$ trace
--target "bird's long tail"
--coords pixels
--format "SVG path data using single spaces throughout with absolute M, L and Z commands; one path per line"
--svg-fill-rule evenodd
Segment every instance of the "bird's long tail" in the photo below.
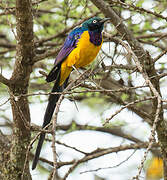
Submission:
M 52 118 L 52 116 L 54 112 L 54 110 L 56 106 L 56 104 L 60 96 L 60 94 L 50 94 L 49 98 L 48 103 L 44 117 L 44 120 L 42 128 L 46 127 L 50 122 Z M 33 161 L 32 168 L 32 170 L 35 169 L 38 162 L 41 150 L 45 137 L 45 133 L 41 133 L 38 143 L 37 147 Z M 59 86 L 60 78 L 60 73 L 58 73 L 58 76 L 56 81 L 53 87 L 51 92 L 62 92 L 65 87 L 64 88 L 64 84 L 63 86 Z

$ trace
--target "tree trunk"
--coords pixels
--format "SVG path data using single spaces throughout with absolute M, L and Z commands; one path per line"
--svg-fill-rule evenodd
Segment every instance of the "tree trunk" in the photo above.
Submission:
M 32 4 L 31 0 L 16 0 L 16 28 L 17 36 L 16 34 L 17 46 L 16 59 L 12 76 L 10 80 L 9 89 L 10 93 L 12 110 L 13 116 L 13 134 L 12 138 L 10 155 L 6 159 L 4 163 L 5 169 L 3 172 L 3 179 L 14 180 L 19 180 L 21 179 L 26 180 L 30 180 L 31 176 L 29 170 L 29 163 L 28 159 L 26 159 L 28 152 L 27 152 L 30 141 L 30 116 L 28 100 L 26 96 L 21 96 L 27 94 L 28 90 L 29 80 L 32 69 L 34 53 L 33 48 L 34 48 L 33 41 L 33 23 L 32 8 Z

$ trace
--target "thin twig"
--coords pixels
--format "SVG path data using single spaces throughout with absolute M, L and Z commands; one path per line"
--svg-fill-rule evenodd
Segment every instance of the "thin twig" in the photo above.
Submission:
M 56 105 L 55 111 L 54 120 L 52 124 L 52 144 L 51 148 L 52 146 L 53 158 L 53 169 L 52 180 L 56 180 L 55 179 L 57 172 L 57 161 L 56 146 L 55 147 L 56 139 L 56 132 L 57 120 L 57 116 L 59 111 L 60 105 L 63 99 L 64 99 L 64 95 L 62 94 L 59 99 Z
M 133 179 L 139 180 L 139 177 L 144 166 L 144 163 L 147 157 L 148 153 L 152 147 L 154 142 L 155 142 L 155 136 L 157 124 L 159 120 L 159 116 L 161 109 L 161 101 L 162 100 L 158 99 L 157 109 L 156 112 L 155 117 L 152 128 L 151 133 L 149 140 L 149 143 L 147 148 L 145 152 L 144 151 L 144 156 L 142 160 L 141 159 L 141 163 L 139 167 L 138 168 L 138 174 L 134 177 L 131 179 L 135 180 Z
M 123 106 L 108 118 L 107 118 L 103 124 L 104 127 L 108 122 L 109 124 L 109 121 L 123 110 L 137 103 L 145 101 L 155 99 L 153 98 L 157 98 L 155 96 L 151 96 L 151 97 L 140 99 L 129 103 L 124 106 Z
M 78 152 L 86 155 L 87 154 L 89 154 L 85 152 L 80 150 L 75 147 L 70 146 L 66 144 L 59 141 L 56 141 L 57 144 L 62 145 L 66 147 L 70 148 Z
M 80 163 L 87 162 L 89 160 L 97 158 L 111 153 L 123 151 L 131 149 L 138 149 L 145 148 L 147 147 L 149 143 L 145 142 L 147 143 L 141 143 L 133 144 L 133 143 L 129 145 L 122 145 L 117 147 L 102 149 L 98 149 L 94 151 L 93 151 L 87 155 L 80 159 L 76 161 L 75 162 L 69 169 L 68 171 L 62 179 L 62 180 L 66 180 L 69 175 Z M 156 144 L 155 145 L 156 147 Z
M 24 180 L 23 177 L 24 179 L 24 176 L 26 165 L 28 161 L 29 153 L 32 147 L 32 146 L 37 139 L 41 134 L 43 132 L 47 133 L 46 132 L 48 133 L 49 131 L 47 129 L 51 124 L 52 122 L 49 123 L 49 124 L 42 129 L 40 131 L 32 140 L 28 146 L 27 153 L 26 151 L 26 156 L 23 169 L 21 177 L 21 180 Z
M 6 101 L 1 104 L 0 103 L 0 107 L 4 105 L 11 100 L 10 99 L 9 97 Z
M 139 167 L 138 174 L 134 177 L 132 178 L 138 180 L 144 165 L 144 163 L 146 159 L 148 153 L 152 146 L 154 138 L 155 138 L 155 132 L 157 123 L 159 119 L 159 116 L 162 104 L 161 105 L 162 99 L 159 93 L 154 86 L 150 80 L 150 79 L 146 73 L 145 73 L 141 64 L 139 60 L 138 59 L 138 58 L 129 46 L 121 40 L 120 39 L 116 39 L 120 42 L 121 45 L 125 47 L 125 48 L 128 52 L 129 53 L 131 54 L 133 59 L 135 62 L 138 69 L 141 73 L 143 77 L 145 80 L 146 84 L 147 84 L 157 100 L 157 108 L 154 121 L 153 120 L 153 125 L 151 135 L 149 144 L 146 151 L 145 151 L 143 159 L 141 162 L 141 166 Z
M 153 59 L 153 63 L 154 63 L 160 59 L 161 57 L 167 53 L 167 49 L 164 51 L 155 58 Z
M 153 15 L 159 18 L 164 19 L 167 21 L 167 17 L 165 17 L 162 15 L 158 13 L 145 9 L 141 7 L 138 7 L 132 4 L 121 2 L 123 1 L 118 0 L 114 1 L 116 0 L 112 0 L 111 2 L 117 4 L 122 5 L 120 6 L 129 10 L 131 8 L 132 8 L 138 12 L 143 13 L 143 12 L 149 14 Z
M 79 173 L 82 174 L 90 172 L 96 172 L 100 170 L 110 169 L 118 167 L 127 161 L 133 156 L 136 151 L 135 149 L 134 152 L 131 153 L 126 159 L 115 165 L 110 167 L 96 168 L 98 169 L 89 170 L 81 172 Z
M 95 93 L 93 92 L 107 93 L 122 92 L 126 92 L 130 90 L 142 88 L 145 88 L 149 86 L 145 85 L 141 86 L 130 87 L 126 87 L 126 86 L 122 88 L 113 90 L 105 89 L 96 89 L 96 87 L 92 86 L 88 85 L 90 86 L 86 86 L 86 85 L 81 83 L 82 86 L 87 88 L 91 88 L 89 90 L 73 91 L 71 91 L 63 92 L 64 95 L 77 94 L 90 92 Z M 22 94 L 18 96 L 15 96 L 15 98 L 25 97 L 32 96 L 47 95 L 53 94 L 55 95 L 60 94 L 61 96 L 62 92 L 54 92 L 50 93 L 52 92 L 45 93 L 39 92 L 37 93 Z M 78 83 L 76 87 L 75 85 L 75 88 L 78 87 Z M 73 89 L 73 88 L 74 87 L 70 88 Z
M 53 120 L 52 129 L 52 148 L 54 163 L 53 161 L 54 167 L 52 176 L 52 180 L 54 180 L 56 176 L 57 172 L 57 157 L 55 143 L 56 143 L 56 139 L 55 135 L 57 123 L 57 117 L 61 102 L 63 100 L 64 96 L 64 94 L 63 93 L 66 92 L 71 89 L 73 85 L 79 81 L 83 80 L 83 77 L 85 77 L 85 75 L 89 70 L 89 69 L 87 70 L 81 74 L 80 74 L 78 78 L 71 82 L 64 90 L 59 99 L 56 105 L 55 111 L 55 115 L 53 119 L 55 120 Z

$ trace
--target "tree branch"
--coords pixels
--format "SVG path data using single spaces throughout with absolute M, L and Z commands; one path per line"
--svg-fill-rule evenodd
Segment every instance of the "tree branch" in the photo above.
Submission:
M 11 82 L 9 81 L 11 80 L 6 79 L 1 73 L 0 76 L 0 82 L 8 86 L 9 86 Z
M 164 163 L 164 172 L 166 172 L 167 172 L 167 142 L 166 143 L 167 135 L 167 128 L 163 118 L 162 102 L 160 90 L 159 85 L 159 80 L 157 79 L 151 79 L 150 81 L 149 77 L 155 76 L 157 75 L 155 69 L 153 62 L 148 52 L 145 52 L 143 48 L 137 40 L 129 30 L 125 26 L 120 18 L 108 4 L 102 0 L 91 0 L 106 16 L 111 18 L 111 21 L 118 31 L 126 41 L 127 41 L 131 48 L 130 50 L 137 67 L 141 73 L 146 82 L 149 86 L 152 94 L 154 94 L 157 98 L 153 100 L 152 113 L 154 116 L 153 120 L 152 118 L 153 123 L 153 127 L 155 124 L 158 135 L 158 138 L 161 145 L 161 147 Z M 166 174 L 164 173 L 164 179 L 167 180 L 167 173 Z M 157 115 L 157 111 L 158 113 L 158 118 Z
M 92 152 L 88 155 L 84 156 L 83 158 L 78 160 L 70 167 L 68 171 L 65 175 L 63 179 L 64 180 L 66 180 L 69 174 L 81 163 L 86 162 L 93 159 L 106 155 L 111 153 L 123 151 L 131 149 L 137 149 L 146 148 L 148 145 L 148 143 L 140 143 L 136 144 L 124 145 L 112 148 L 100 149 L 98 149 Z M 155 146 L 157 146 L 156 144 Z

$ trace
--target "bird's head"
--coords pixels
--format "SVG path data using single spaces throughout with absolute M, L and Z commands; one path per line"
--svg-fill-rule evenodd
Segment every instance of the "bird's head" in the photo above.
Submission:
M 102 19 L 98 17 L 94 17 L 92 18 L 91 18 L 86 21 L 82 24 L 82 28 L 83 27 L 89 30 L 90 31 L 101 32 L 103 30 L 104 24 L 107 20 L 110 20 L 110 18 L 106 18 Z

